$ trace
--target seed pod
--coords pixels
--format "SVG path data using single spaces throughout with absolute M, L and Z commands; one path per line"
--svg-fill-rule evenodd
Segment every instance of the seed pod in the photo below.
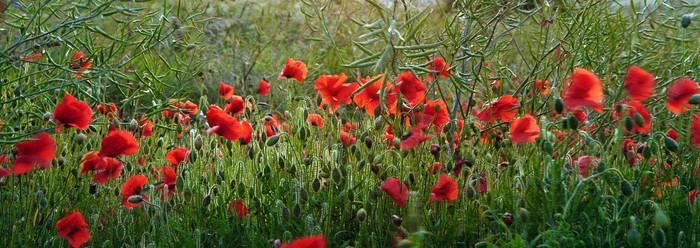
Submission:
M 383 121 L 383 120 L 381 116 L 376 116 L 373 125 L 375 130 L 381 130 L 383 126 L 382 127 Z
M 239 182 L 237 192 L 240 197 L 245 197 L 245 184 L 243 182 Z
M 568 128 L 573 130 L 578 129 L 579 124 L 579 120 L 574 116 L 573 115 L 569 115 L 568 119 L 567 117 L 567 122 Z
M 209 195 L 207 195 L 203 200 L 202 202 L 204 207 L 208 207 L 208 206 L 211 202 L 211 196 Z
M 636 112 L 633 116 L 634 122 L 636 126 L 640 127 L 644 126 L 645 122 L 645 121 L 641 114 L 637 113 Z
M 400 149 L 401 141 L 399 138 L 394 138 L 392 141 L 395 149 L 399 150 Z
M 358 170 L 362 170 L 364 167 L 366 163 L 366 161 L 367 160 L 364 159 L 360 160 L 360 162 L 358 162 Z
M 527 209 L 520 207 L 522 208 L 518 208 L 517 214 L 520 221 L 524 222 L 528 222 L 529 218 L 529 211 Z
M 546 140 L 545 139 L 542 143 L 542 147 L 545 152 L 551 156 L 552 154 L 553 156 L 554 150 L 553 152 L 553 147 L 552 143 Z
M 644 146 L 643 151 L 642 149 L 642 154 L 645 160 L 647 160 L 651 157 L 652 153 L 652 149 L 651 144 L 650 142 L 649 145 Z
M 596 173 L 602 173 L 606 168 L 605 163 L 601 161 L 602 162 L 599 162 L 595 169 L 596 171 Z
M 138 204 L 142 202 L 143 200 L 143 198 L 139 195 L 132 195 L 134 196 L 130 196 L 127 201 L 130 203 L 134 204 Z
M 293 215 L 299 217 L 301 214 L 301 209 L 299 203 L 296 203 L 293 209 Z
M 559 114 L 559 115 L 563 113 L 564 109 L 564 104 L 561 98 L 555 98 L 554 106 L 555 108 L 556 113 Z
M 314 192 L 318 192 L 320 190 L 321 186 L 321 184 L 319 178 L 315 178 L 312 182 L 312 190 L 313 188 Z
M 304 201 L 307 201 L 308 199 L 308 195 L 307 191 L 303 188 L 301 188 L 300 191 L 300 199 Z
M 384 154 L 380 154 L 380 155 L 375 157 L 373 161 L 373 164 L 378 164 L 382 162 L 384 157 Z
M 625 180 L 622 180 L 620 183 L 620 187 L 621 191 L 624 196 L 628 197 L 632 196 L 633 192 L 632 186 L 629 181 Z
M 466 191 L 468 199 L 473 201 L 475 199 L 476 193 L 473 187 L 467 187 Z
M 279 135 L 274 135 L 267 139 L 266 144 L 268 146 L 273 146 L 279 141 L 280 135 L 278 134 Z
M 666 149 L 671 152 L 677 153 L 678 151 L 678 145 L 676 142 L 676 141 L 669 137 L 665 137 L 664 142 Z
M 337 167 L 333 169 L 332 174 L 332 179 L 338 186 L 341 182 L 342 176 L 340 172 Z
M 191 151 L 189 152 L 188 153 L 189 157 L 189 161 L 192 163 L 195 163 L 197 161 L 198 157 L 197 151 Z
M 684 28 L 688 28 L 691 23 L 691 16 L 690 14 L 686 14 L 682 16 L 681 21 L 681 26 Z
M 365 209 L 362 208 L 357 211 L 356 216 L 357 220 L 361 223 L 365 221 L 367 217 L 367 213 Z
M 653 239 L 656 246 L 657 247 L 665 247 L 666 241 L 665 232 L 661 229 L 656 229 L 655 233 L 654 231 Z
M 162 147 L 164 143 L 164 141 L 162 137 L 160 137 L 157 142 L 157 146 L 160 147 Z
M 631 247 L 641 247 L 641 234 L 635 229 L 631 229 L 627 232 L 626 236 L 626 240 L 627 244 Z
M 654 220 L 657 227 L 658 228 L 668 228 L 670 225 L 670 221 L 668 217 L 663 211 L 661 208 L 657 207 L 656 210 Z
M 380 172 L 380 168 L 379 165 L 375 164 L 371 164 L 370 166 L 370 170 L 375 174 L 378 174 Z
M 634 122 L 632 118 L 628 116 L 624 118 L 624 126 L 626 131 L 631 132 L 634 130 Z
M 139 125 L 137 121 L 134 119 L 133 119 L 129 122 L 129 126 L 128 126 L 130 131 L 134 132 L 138 130 L 139 129 Z
M 398 227 L 402 225 L 402 220 L 399 216 L 395 215 L 392 215 L 392 221 L 395 226 Z
M 195 138 L 194 141 L 194 147 L 197 151 L 201 149 L 203 145 L 203 140 L 201 136 L 201 135 L 198 134 Z

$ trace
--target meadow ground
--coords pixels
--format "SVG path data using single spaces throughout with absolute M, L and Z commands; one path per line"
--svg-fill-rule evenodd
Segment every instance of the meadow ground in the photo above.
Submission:
M 659 1 L 635 4 L 613 1 L 541 1 L 459 0 L 425 4 L 419 1 L 349 1 L 327 0 L 277 1 L 159 1 L 137 0 L 22 1 L 0 0 L 0 232 L 0 247 L 580 247 L 700 247 L 700 203 L 697 199 L 700 168 L 700 88 L 699 3 L 695 1 Z

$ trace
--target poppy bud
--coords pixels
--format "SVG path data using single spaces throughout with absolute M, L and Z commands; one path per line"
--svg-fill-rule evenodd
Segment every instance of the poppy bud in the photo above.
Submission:
M 280 248 L 282 245 L 281 241 L 278 239 L 277 239 L 273 241 L 272 247 L 275 248 Z
M 522 208 L 526 208 L 526 203 L 524 199 L 520 198 L 519 200 L 518 198 L 517 205 L 518 207 Z
M 367 217 L 367 213 L 365 209 L 362 208 L 357 211 L 356 216 L 357 220 L 361 223 L 365 221 Z
M 312 161 L 311 159 L 307 157 L 308 158 L 304 158 L 303 160 L 305 165 L 311 165 Z
M 129 130 L 133 132 L 138 130 L 139 129 L 139 125 L 137 121 L 134 119 L 132 119 L 129 124 Z
M 315 191 L 313 192 L 318 192 L 320 190 L 321 186 L 320 180 L 318 178 L 314 178 L 313 182 L 312 180 L 312 185 L 311 185 L 313 190 Z
M 299 204 L 297 202 L 293 208 L 292 212 L 294 216 L 298 216 L 297 217 L 301 215 L 301 209 Z
M 203 144 L 203 140 L 201 136 L 201 135 L 198 134 L 195 138 L 194 141 L 194 146 L 195 150 L 199 150 L 201 149 Z
M 160 147 L 162 147 L 164 143 L 164 141 L 162 137 L 160 137 L 157 142 L 157 146 Z
M 648 145 L 643 147 L 642 154 L 644 158 L 648 160 L 651 156 L 652 151 L 651 144 L 651 143 Z
M 691 96 L 688 101 L 689 104 L 697 105 L 700 104 L 700 94 L 695 94 Z
M 409 180 L 411 184 L 414 184 L 415 182 L 415 177 L 413 173 L 411 173 L 413 172 L 409 173 Z
M 394 138 L 392 141 L 395 148 L 398 150 L 400 149 L 401 141 L 399 138 Z
M 15 96 L 16 97 L 20 97 L 21 95 L 21 89 L 18 85 L 17 88 L 16 86 L 13 92 Z M 56 89 L 57 91 L 60 89 Z
M 545 152 L 550 155 L 553 155 L 553 147 L 552 143 L 546 140 L 545 139 L 542 143 L 542 147 Z
M 556 98 L 554 104 L 555 110 L 557 114 L 562 114 L 564 110 L 564 104 L 561 98 Z
M 384 157 L 384 154 L 380 154 L 379 156 L 374 157 L 373 162 L 373 164 L 378 164 L 382 162 Z
M 527 209 L 520 207 L 518 210 L 517 214 L 520 221 L 524 222 L 528 222 L 529 218 L 529 211 Z
M 402 222 L 402 220 L 399 216 L 395 215 L 392 215 L 392 221 L 394 225 L 398 227 L 401 226 Z
M 299 127 L 297 132 L 299 136 L 298 137 L 302 140 L 306 140 L 307 133 L 306 132 L 306 128 L 303 126 L 301 126 Z
M 627 232 L 626 236 L 626 240 L 627 244 L 631 247 L 641 247 L 641 234 L 635 229 L 631 229 Z
M 606 168 L 605 163 L 601 161 L 602 162 L 599 162 L 595 169 L 596 173 L 602 173 Z
M 372 139 L 368 136 L 367 136 L 364 138 L 364 142 L 368 149 L 371 149 L 373 144 L 373 143 Z
M 370 166 L 370 170 L 375 174 L 378 174 L 380 172 L 380 168 L 379 165 L 375 164 L 371 164 Z
M 284 169 L 285 165 L 285 162 L 283 158 L 281 157 L 279 157 L 278 160 L 278 164 L 280 167 L 280 169 Z
M 473 187 L 467 187 L 466 191 L 468 199 L 470 200 L 474 200 L 476 195 L 476 193 Z
M 301 188 L 300 191 L 300 199 L 304 201 L 307 201 L 308 199 L 308 195 L 307 191 L 303 188 Z
M 664 232 L 662 229 L 656 229 L 656 231 L 654 233 L 653 238 L 654 242 L 657 247 L 665 247 L 666 241 L 665 233 Z
M 272 116 L 268 115 L 267 114 L 264 118 L 264 122 L 265 121 L 267 122 L 272 121 Z
M 57 160 L 58 167 L 59 166 L 63 166 L 65 161 L 64 157 L 59 157 Z
M 513 215 L 509 213 L 505 213 L 503 216 L 503 221 L 507 226 L 511 226 L 513 221 Z
M 243 182 L 239 182 L 237 192 L 239 196 L 244 197 L 245 195 L 245 184 Z
M 92 183 L 91 185 L 90 183 L 89 190 L 89 194 L 95 194 L 96 192 L 97 185 L 96 183 Z
M 380 116 L 381 114 L 381 105 L 377 105 L 374 109 L 373 112 L 374 116 Z
M 382 128 L 383 120 L 381 116 L 377 116 L 375 119 L 373 125 L 374 123 L 374 129 L 377 130 L 381 130 Z
M 438 145 L 434 144 L 432 144 L 430 148 L 430 152 L 433 156 L 437 157 L 438 156 L 440 151 L 440 147 Z
M 629 181 L 625 180 L 622 180 L 620 183 L 620 187 L 621 191 L 624 196 L 629 197 L 633 194 L 633 191 L 632 186 Z
M 574 116 L 573 115 L 569 115 L 567 119 L 567 124 L 568 128 L 573 130 L 578 129 L 579 124 L 579 120 Z
M 117 128 L 119 127 L 120 123 L 118 119 L 117 118 L 113 118 L 111 121 L 111 125 L 112 125 Z
M 683 28 L 687 28 L 690 25 L 691 21 L 691 16 L 690 14 L 686 14 L 682 16 L 681 21 L 681 25 Z
M 86 136 L 84 134 L 80 133 L 76 136 L 75 141 L 78 145 L 82 145 L 86 138 Z
M 660 207 L 656 207 L 656 210 L 654 220 L 657 227 L 658 228 L 668 228 L 670 225 L 670 220 Z
M 624 120 L 624 126 L 626 131 L 630 132 L 634 130 L 634 123 L 633 119 L 630 116 L 626 116 Z
M 278 142 L 280 137 L 279 138 L 279 134 L 277 135 L 271 136 L 271 137 L 267 139 L 266 144 L 268 146 L 273 146 Z
M 191 163 L 195 163 L 197 161 L 198 155 L 196 151 L 190 151 L 189 153 L 188 151 L 189 157 L 189 159 Z
M 637 113 L 636 112 L 633 116 L 634 122 L 636 126 L 640 127 L 644 126 L 645 121 L 641 114 Z
M 284 221 L 288 221 L 290 218 L 290 213 L 288 208 L 287 207 L 283 207 L 282 210 L 282 217 Z
M 51 118 L 52 114 L 47 112 L 47 114 L 46 112 L 43 116 L 43 120 L 46 122 L 48 122 Z
M 333 169 L 332 174 L 332 179 L 337 185 L 341 183 L 341 181 L 342 177 L 340 172 L 337 167 Z
M 296 165 L 292 165 L 288 171 L 290 174 L 295 175 L 297 168 L 296 170 Z
M 677 153 L 678 151 L 678 145 L 674 139 L 667 137 L 664 138 L 664 143 L 667 150 L 671 152 Z
M 178 175 L 180 176 L 177 176 L 176 181 L 176 186 L 174 186 L 178 189 L 180 189 L 184 188 L 184 177 L 183 179 L 182 175 Z
M 128 202 L 133 204 L 137 204 L 142 202 L 143 200 L 143 198 L 139 195 L 133 195 L 128 198 Z

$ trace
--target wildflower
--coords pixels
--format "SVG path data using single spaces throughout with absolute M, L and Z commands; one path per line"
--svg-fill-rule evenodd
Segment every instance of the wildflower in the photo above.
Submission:
M 398 75 L 396 81 L 397 83 L 393 90 L 396 93 L 401 93 L 411 106 L 415 106 L 422 103 L 425 97 L 425 93 L 426 87 L 424 83 L 418 79 L 409 71 L 402 74 Z
M 600 159 L 595 157 L 589 156 L 582 156 L 577 159 L 579 172 L 583 177 L 588 177 L 591 169 L 595 168 L 599 160 Z
M 70 69 L 74 71 L 73 74 L 77 77 L 82 77 L 87 70 L 91 67 L 91 63 L 88 58 L 84 57 L 84 53 L 76 51 L 72 56 L 72 62 L 70 65 Z
M 148 180 L 145 176 L 139 175 L 134 175 L 128 179 L 123 185 L 121 189 L 121 194 L 124 198 L 122 205 L 128 209 L 141 205 L 141 203 L 132 203 L 127 200 L 133 196 L 138 196 L 142 197 L 146 202 L 150 199 L 145 195 L 141 193 L 142 187 L 146 184 Z
M 281 80 L 284 78 L 290 78 L 295 80 L 301 83 L 305 79 L 308 72 L 307 66 L 303 62 L 294 60 L 290 58 L 288 58 L 285 66 L 279 76 L 277 80 Z
M 35 136 L 32 140 L 21 142 L 16 145 L 16 149 L 17 153 L 12 170 L 12 173 L 17 174 L 22 174 L 31 170 L 37 165 L 38 165 L 41 170 L 51 167 L 49 161 L 54 158 L 56 150 L 56 145 L 54 141 L 47 133 L 41 132 Z
M 104 167 L 104 162 L 103 158 L 98 154 L 100 153 L 95 151 L 91 151 L 83 155 L 81 161 L 84 161 L 79 165 L 82 169 L 80 173 L 81 176 L 86 173 L 90 171 L 94 171 L 103 169 Z
M 307 122 L 311 123 L 312 126 L 314 126 L 318 127 L 322 129 L 323 127 L 324 119 L 318 114 L 309 114 L 307 118 Z
M 396 113 L 396 107 L 397 97 L 396 93 L 392 92 L 393 85 L 388 82 L 384 83 L 384 75 L 377 75 L 371 79 L 374 79 L 380 77 L 378 80 L 367 86 L 354 95 L 353 100 L 360 108 L 365 108 L 365 112 L 370 116 L 375 116 L 374 110 L 381 103 L 380 94 L 382 85 L 383 83 L 386 91 L 385 96 L 385 102 L 388 109 L 388 113 Z M 366 77 L 365 79 L 359 79 L 363 85 L 370 81 L 370 77 Z
M 391 196 L 395 203 L 400 207 L 404 207 L 408 196 L 408 190 L 405 184 L 400 182 L 397 177 L 391 177 L 393 178 L 388 178 L 381 184 L 380 188 L 384 191 Z
M 96 112 L 98 112 L 108 116 L 108 119 L 112 119 L 117 112 L 118 110 L 116 106 L 113 102 L 109 102 L 109 103 L 103 105 L 103 104 L 98 105 L 96 108 Z
M 171 99 L 167 102 L 172 105 L 167 107 L 166 107 L 164 111 L 162 112 L 164 117 L 170 117 L 168 118 L 176 117 L 180 117 L 179 114 L 189 115 L 193 115 L 198 113 L 198 109 L 197 105 L 189 101 L 185 102 L 179 101 L 173 104 L 172 103 L 176 100 L 172 99 Z
M 699 114 L 695 114 L 695 115 L 692 120 L 690 128 L 690 137 L 691 135 L 690 143 L 694 146 L 698 148 L 700 148 L 700 112 Z
M 242 144 L 248 144 L 252 135 L 252 126 L 246 121 L 239 122 L 236 118 L 229 115 L 224 112 L 219 108 L 210 106 L 209 110 L 207 113 L 207 122 L 211 128 L 206 132 L 212 134 L 217 134 L 231 141 L 241 141 Z
M 442 167 L 442 163 L 438 162 L 434 162 L 433 164 L 429 166 L 429 170 L 434 176 Z
M 11 174 L 11 170 L 6 168 L 0 168 L 0 179 Z M 3 157 L 1 156 L 0 156 L 1 159 Z
M 58 230 L 58 237 L 67 237 L 69 244 L 73 247 L 78 247 L 87 242 L 90 238 L 89 229 L 86 228 L 87 224 L 84 219 L 81 213 L 74 209 L 70 214 L 60 220 L 56 223 L 56 227 Z
M 162 192 L 161 199 L 165 199 L 165 198 L 170 196 L 174 191 L 176 186 L 177 178 L 177 176 L 175 170 L 170 166 L 165 166 L 161 171 L 163 184 L 157 188 L 156 187 L 156 191 L 163 189 L 167 184 L 167 194 L 166 191 Z
M 484 193 L 488 192 L 488 182 L 487 173 L 485 172 L 481 172 L 479 176 L 478 183 L 478 188 L 479 186 L 478 192 L 482 194 L 486 194 Z
M 641 103 L 636 101 L 632 101 L 625 104 L 631 108 L 628 108 L 628 113 L 630 117 L 634 117 L 635 113 L 639 114 L 643 117 L 644 123 L 642 126 L 638 126 L 635 122 L 634 128 L 634 132 L 639 133 L 645 133 L 649 131 L 650 127 L 651 116 L 648 111 L 646 107 Z
M 356 130 L 357 128 L 357 122 L 347 122 L 343 125 L 343 129 L 347 132 L 348 132 L 352 130 Z
M 85 130 L 89 125 L 92 120 L 92 110 L 87 103 L 76 100 L 73 96 L 69 94 L 65 94 L 62 103 L 57 104 L 51 119 L 53 119 L 57 121 L 56 131 L 59 132 L 61 123 L 65 126 L 71 126 L 81 130 Z
M 445 77 L 449 77 L 450 72 L 452 71 L 448 71 L 448 70 L 450 66 L 449 64 L 445 63 L 444 59 L 440 57 L 432 59 L 432 65 L 428 64 L 428 69 L 436 71 L 438 76 Z
M 353 144 L 356 140 L 357 139 L 350 134 L 350 133 L 343 131 L 340 132 L 341 138 L 341 142 L 343 145 L 343 147 L 348 147 Z
M 678 141 L 678 135 L 677 131 L 673 129 L 669 129 L 669 130 L 666 134 L 666 136 L 676 141 Z
M 101 185 L 105 185 L 110 178 L 115 179 L 119 177 L 123 168 L 122 162 L 110 157 L 103 158 L 103 168 L 101 172 L 95 173 L 92 177 L 93 181 Z
M 323 235 L 318 235 L 316 236 L 312 236 L 295 239 L 292 243 L 285 244 L 280 247 L 281 248 L 325 248 L 326 244 L 326 243 L 325 239 Z
M 232 96 L 231 99 L 230 103 L 226 104 L 225 107 L 225 111 L 230 114 L 234 116 L 236 116 L 244 112 L 245 110 L 245 102 L 241 96 Z
M 629 96 L 632 100 L 639 101 L 644 101 L 648 99 L 654 92 L 654 76 L 640 68 L 635 66 L 630 66 L 625 77 L 625 88 L 627 91 Z
M 143 115 L 137 120 L 140 128 L 139 131 L 141 133 L 141 137 L 143 140 L 143 138 L 152 136 L 153 132 L 152 132 L 154 124 L 153 124 L 150 120 L 146 119 L 145 115 Z
M 223 99 L 227 100 L 231 98 L 234 92 L 234 87 L 233 87 L 222 82 L 220 82 L 219 89 L 219 93 L 222 97 Z
M 408 136 L 401 140 L 400 144 L 400 148 L 403 149 L 411 149 L 413 148 L 422 142 L 430 139 L 430 136 L 425 136 L 420 133 L 426 128 L 423 124 L 419 124 L 419 126 L 413 129 L 409 132 Z
M 235 205 L 235 209 L 236 213 L 237 214 L 239 219 L 242 219 L 249 214 L 247 207 L 245 206 L 241 200 L 237 200 L 232 203 L 228 203 L 228 205 L 227 205 L 229 213 L 232 214 L 231 208 Z
M 358 87 L 357 83 L 343 83 L 347 80 L 347 76 L 344 74 L 339 75 L 324 75 L 318 78 L 315 83 L 314 89 L 321 95 L 322 99 L 321 106 L 318 107 L 321 108 L 323 104 L 328 104 L 332 111 L 336 111 L 340 104 L 348 104 L 352 102 L 350 95 L 353 91 L 357 89 Z
M 508 134 L 511 142 L 515 144 L 519 144 L 527 142 L 534 142 L 537 137 L 538 137 L 540 132 L 540 128 L 537 124 L 537 120 L 530 115 L 525 116 L 514 120 L 510 123 L 510 128 Z
M 548 87 L 549 85 L 549 81 L 545 80 L 544 82 L 541 80 L 536 80 L 534 84 L 534 86 L 535 90 L 540 92 L 540 93 L 545 95 L 549 94 L 550 90 Z
M 458 188 L 457 182 L 446 174 L 442 173 L 434 187 L 431 187 L 431 193 L 429 197 L 428 203 L 433 203 L 431 202 L 438 201 L 447 200 L 450 202 L 457 199 L 459 193 Z
M 697 83 L 687 78 L 683 77 L 674 82 L 667 90 L 667 96 L 666 105 L 669 111 L 675 114 L 680 114 L 678 113 L 684 112 L 692 106 L 686 104 L 692 95 L 700 93 Z
M 187 154 L 190 150 L 186 148 L 178 147 L 176 149 L 168 152 L 165 157 L 165 160 L 176 166 L 183 162 L 186 162 L 187 158 Z
M 590 107 L 598 112 L 602 112 L 602 107 L 603 93 L 601 83 L 598 77 L 591 71 L 581 68 L 575 68 L 574 72 L 567 77 L 562 94 L 562 98 L 566 104 L 568 109 L 572 110 L 576 110 L 586 106 Z
M 449 117 L 446 106 L 442 99 L 436 100 L 429 100 L 425 105 L 421 114 L 423 124 L 432 124 L 436 127 L 440 127 L 449 121 Z
M 475 115 L 479 121 L 487 122 L 491 122 L 497 119 L 499 119 L 504 122 L 511 121 L 509 120 L 513 119 L 518 110 L 519 104 L 516 98 L 510 95 L 505 95 L 485 105 L 484 109 L 481 111 L 475 111 Z
M 104 157 L 116 157 L 122 155 L 131 155 L 135 154 L 138 150 L 138 144 L 136 140 L 132 134 L 126 131 L 122 130 L 116 130 L 110 132 L 102 141 L 102 146 L 100 150 L 100 155 Z
M 257 89 L 257 94 L 262 95 L 267 95 L 269 94 L 271 85 L 267 82 L 264 80 L 260 80 Z

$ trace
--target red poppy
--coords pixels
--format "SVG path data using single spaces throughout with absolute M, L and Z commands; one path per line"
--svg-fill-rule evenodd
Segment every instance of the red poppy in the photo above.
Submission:
M 425 105 L 423 110 L 421 114 L 422 122 L 427 125 L 432 123 L 436 127 L 440 127 L 449 121 L 449 117 L 446 105 L 441 98 L 437 100 L 429 100 Z
M 352 102 L 350 95 L 353 91 L 357 89 L 358 87 L 357 83 L 343 83 L 347 80 L 347 76 L 344 74 L 339 75 L 324 75 L 320 77 L 316 80 L 314 88 L 321 96 L 322 100 L 320 108 L 325 104 L 329 104 L 333 111 L 337 110 L 340 104 L 348 104 Z
M 11 170 L 6 168 L 0 168 L 0 179 L 11 174 Z
M 357 128 L 357 123 L 355 122 L 346 122 L 343 127 L 346 132 L 348 132 L 352 130 L 356 130 Z
M 398 75 L 396 81 L 397 83 L 393 90 L 396 93 L 401 93 L 411 106 L 415 106 L 422 103 L 425 97 L 425 93 L 426 87 L 424 83 L 418 79 L 409 71 L 402 74 Z
M 128 201 L 129 197 L 134 196 L 141 196 L 145 202 L 149 200 L 147 196 L 141 193 L 142 188 L 146 184 L 148 180 L 145 176 L 139 175 L 134 175 L 128 179 L 123 185 L 121 189 L 121 194 L 124 198 L 122 204 L 125 208 L 129 209 L 140 205 L 143 203 L 132 203 Z
M 91 151 L 83 155 L 81 160 L 84 161 L 79 165 L 82 169 L 80 173 L 81 176 L 86 173 L 90 171 L 94 171 L 103 169 L 104 167 L 104 162 L 103 158 L 98 154 L 100 153 L 95 151 Z
M 217 107 L 215 108 L 210 107 L 207 113 L 207 122 L 211 128 L 206 132 L 212 134 L 217 134 L 231 141 L 241 141 L 241 144 L 248 144 L 252 135 L 252 126 L 246 121 L 240 122 L 235 118 L 225 113 Z
M 481 172 L 478 181 L 478 187 L 479 187 L 477 192 L 484 194 L 487 192 L 488 192 L 488 182 L 487 173 L 485 172 Z
M 307 122 L 311 123 L 312 126 L 316 126 L 322 129 L 323 127 L 324 119 L 318 114 L 309 114 L 307 118 Z
M 247 216 L 249 213 L 246 206 L 245 206 L 241 200 L 237 200 L 232 203 L 228 203 L 228 205 L 227 205 L 229 213 L 232 214 L 232 210 L 231 209 L 235 203 L 235 209 L 237 216 L 238 214 L 239 219 L 243 219 L 243 217 Z
M 457 182 L 446 174 L 442 173 L 434 187 L 431 187 L 431 193 L 429 197 L 428 203 L 433 203 L 431 202 L 438 201 L 447 200 L 450 202 L 457 199 L 459 191 L 458 190 L 458 186 Z
M 691 144 L 698 148 L 700 148 L 700 112 L 693 117 L 690 128 L 690 134 L 691 138 L 690 140 Z
M 85 228 L 88 226 L 83 217 L 81 213 L 74 209 L 71 213 L 57 222 L 56 227 L 58 230 L 58 237 L 67 237 L 69 244 L 73 247 L 78 247 L 87 242 L 90 238 L 89 229 Z
M 318 236 L 313 236 L 300 238 L 296 239 L 291 243 L 285 244 L 280 247 L 281 248 L 324 248 L 326 247 L 326 243 L 325 239 L 323 235 L 316 235 Z
M 151 120 L 146 119 L 145 115 L 143 115 L 136 121 L 138 121 L 140 128 L 139 132 L 141 133 L 141 137 L 143 140 L 143 138 L 152 136 L 153 132 L 152 132 L 154 124 L 150 121 Z
M 487 122 L 491 122 L 497 119 L 499 119 L 504 122 L 512 120 L 517 112 L 518 111 L 519 103 L 516 98 L 510 95 L 505 95 L 485 105 L 483 111 L 475 111 L 475 115 L 479 121 Z
M 438 162 L 435 162 L 431 165 L 429 165 L 429 171 L 434 175 L 439 171 L 440 171 L 442 167 L 442 163 Z
M 104 105 L 101 104 L 96 107 L 96 112 L 98 112 L 108 116 L 108 119 L 112 119 L 117 112 L 118 110 L 116 106 L 113 102 L 109 102 L 108 104 L 104 104 Z
M 678 141 L 678 135 L 677 131 L 673 129 L 669 129 L 669 130 L 666 134 L 666 136 L 676 141 Z
M 600 80 L 593 72 L 582 68 L 575 68 L 574 72 L 567 77 L 562 93 L 562 97 L 569 110 L 576 110 L 586 106 L 590 107 L 598 112 L 602 112 L 603 91 Z
M 545 80 L 544 82 L 541 80 L 536 80 L 534 84 L 534 86 L 535 90 L 540 92 L 540 93 L 545 95 L 549 94 L 550 90 L 548 87 L 549 85 L 549 81 Z
M 396 108 L 397 97 L 396 93 L 392 92 L 393 85 L 388 82 L 384 83 L 384 79 L 384 75 L 378 75 L 372 78 L 373 79 L 379 77 L 381 78 L 367 86 L 354 95 L 353 100 L 360 108 L 364 107 L 366 112 L 370 116 L 374 116 L 374 111 L 377 106 L 381 103 L 380 94 L 381 89 L 383 82 L 386 91 L 385 96 L 385 102 L 388 109 L 388 113 L 396 113 Z M 363 85 L 370 81 L 370 77 L 366 77 L 365 79 L 359 79 Z
M 102 146 L 100 150 L 101 156 L 108 157 L 116 157 L 122 155 L 131 155 L 135 154 L 138 150 L 138 144 L 136 140 L 132 134 L 126 131 L 122 130 L 112 131 L 102 140 Z
M 56 145 L 54 141 L 47 133 L 41 132 L 35 136 L 32 140 L 21 142 L 16 145 L 16 150 L 17 152 L 12 170 L 13 174 L 22 174 L 29 171 L 38 165 L 40 169 L 45 169 L 51 166 L 49 162 L 54 158 L 56 150 Z
M 388 178 L 381 184 L 380 188 L 390 195 L 395 202 L 399 207 L 404 207 L 408 196 L 408 190 L 405 184 L 400 182 L 397 177 L 391 177 L 393 178 Z
M 264 80 L 260 80 L 257 89 L 257 94 L 262 95 L 268 95 L 270 91 L 271 85 L 267 82 Z
M 266 119 L 264 123 L 266 128 L 266 136 L 269 137 L 270 137 L 278 133 L 278 129 L 281 124 L 282 123 L 278 120 L 276 115 L 274 114 L 270 114 L 272 115 L 267 115 L 271 117 L 269 121 L 267 120 Z
M 305 78 L 308 72 L 307 66 L 303 62 L 294 60 L 290 58 L 288 58 L 285 66 L 279 76 L 277 80 L 281 80 L 284 78 L 290 78 L 295 80 L 301 83 Z
M 103 161 L 104 166 L 102 171 L 95 173 L 92 177 L 93 181 L 101 185 L 105 185 L 110 178 L 115 179 L 119 177 L 123 168 L 122 162 L 110 157 L 106 157 Z
M 54 112 L 52 116 L 52 119 L 56 120 L 57 124 L 56 131 L 59 132 L 61 123 L 65 126 L 71 126 L 81 130 L 85 130 L 89 125 L 92 120 L 92 110 L 86 102 L 77 101 L 72 95 L 65 93 L 62 103 L 57 104 Z
M 431 61 L 434 63 L 428 65 L 428 69 L 432 71 L 433 71 L 433 67 L 436 72 L 437 77 L 438 76 L 445 77 L 449 77 L 450 72 L 452 71 L 448 71 L 450 65 L 445 63 L 444 59 L 440 57 L 436 58 L 435 58 Z M 431 80 L 432 78 L 432 74 L 434 73 L 431 73 L 427 75 Z
M 632 101 L 625 104 L 631 108 L 628 108 L 628 113 L 630 117 L 634 117 L 635 113 L 638 113 L 643 117 L 644 121 L 644 125 L 642 126 L 637 126 L 636 122 L 634 125 L 634 129 L 633 131 L 637 133 L 645 133 L 649 131 L 650 129 L 650 121 L 652 116 L 649 113 L 646 107 L 641 103 L 636 101 Z
M 171 106 L 166 107 L 164 111 L 162 112 L 164 117 L 170 117 L 168 118 L 177 117 L 182 117 L 178 115 L 180 114 L 191 115 L 197 114 L 198 110 L 198 109 L 197 105 L 189 101 L 185 102 L 179 101 L 173 104 L 172 103 L 176 100 L 172 99 L 169 99 L 168 102 Z
M 230 114 L 234 116 L 236 116 L 244 112 L 245 110 L 245 102 L 241 96 L 233 96 L 231 99 L 230 103 L 226 104 L 225 107 L 225 111 Z
M 695 204 L 695 201 L 698 194 L 698 190 L 694 189 L 693 190 L 689 192 L 689 200 L 691 205 Z
M 186 162 L 187 158 L 187 154 L 190 150 L 186 148 L 179 147 L 176 149 L 171 151 L 166 154 L 165 160 L 176 166 L 183 162 Z
M 589 156 L 582 156 L 578 158 L 578 165 L 579 173 L 584 177 L 588 177 L 590 170 L 591 170 L 596 167 L 597 164 L 599 160 L 600 159 L 595 157 Z
M 666 106 L 672 113 L 677 114 L 684 112 L 692 106 L 686 104 L 691 96 L 695 94 L 700 94 L 700 89 L 697 84 L 697 83 L 687 78 L 683 77 L 674 82 L 667 90 L 667 95 Z
M 159 186 L 156 190 L 160 190 L 163 189 L 167 184 L 167 194 L 166 191 L 162 192 L 161 199 L 165 199 L 165 198 L 170 196 L 174 191 L 176 186 L 177 178 L 177 176 L 175 170 L 170 166 L 166 166 L 161 170 L 162 176 L 163 185 Z
M 234 91 L 234 87 L 226 84 L 222 82 L 220 82 L 219 89 L 219 94 L 226 100 L 228 100 L 233 95 Z
M 633 165 L 636 163 L 637 155 L 637 145 L 632 139 L 628 138 L 623 142 L 623 154 L 628 160 L 628 164 Z
M 413 129 L 409 132 L 408 136 L 401 140 L 400 145 L 400 149 L 411 149 L 418 145 L 419 144 L 430 139 L 432 137 L 422 135 L 421 132 L 425 129 L 424 125 L 420 124 L 418 125 L 420 126 Z
M 648 99 L 654 92 L 654 76 L 640 68 L 635 66 L 630 66 L 625 77 L 625 89 L 627 90 L 629 97 L 633 100 L 640 101 L 644 101 Z
M 537 123 L 537 120 L 530 115 L 525 115 L 524 117 L 518 118 L 514 120 L 510 123 L 510 128 L 508 134 L 511 142 L 515 144 L 519 144 L 527 142 L 534 142 L 537 137 L 538 137 L 540 132 L 540 128 Z
M 356 140 L 355 136 L 354 138 L 350 133 L 344 131 L 340 131 L 340 137 L 343 147 L 348 147 L 353 144 Z
M 76 77 L 80 77 L 86 74 L 83 74 L 91 67 L 91 63 L 88 58 L 84 57 L 84 53 L 76 51 L 72 56 L 71 60 L 72 62 L 70 65 L 70 69 L 74 71 L 73 73 Z

